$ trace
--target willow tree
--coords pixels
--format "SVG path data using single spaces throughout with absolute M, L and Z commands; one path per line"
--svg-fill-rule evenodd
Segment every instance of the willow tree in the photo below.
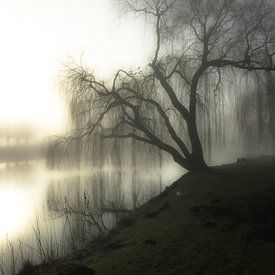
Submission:
M 189 171 L 199 171 L 207 168 L 204 158 L 202 145 L 197 125 L 197 118 L 198 108 L 208 108 L 202 104 L 204 98 L 205 82 L 213 93 L 220 92 L 219 87 L 224 78 L 230 76 L 229 71 L 244 70 L 248 72 L 255 71 L 274 71 L 274 40 L 275 36 L 273 16 L 273 10 L 266 1 L 232 0 L 145 0 L 143 1 L 122 1 L 127 11 L 147 17 L 148 27 L 153 26 L 155 37 L 155 46 L 150 63 L 143 69 L 134 72 L 120 69 L 114 74 L 113 79 L 106 81 L 98 79 L 95 74 L 82 67 L 71 67 L 68 71 L 67 79 L 71 84 L 71 98 L 73 113 L 75 121 L 82 121 L 81 126 L 75 125 L 77 130 L 73 138 L 81 138 L 89 136 L 94 133 L 100 134 L 102 138 L 131 139 L 154 146 L 170 154 L 177 163 Z

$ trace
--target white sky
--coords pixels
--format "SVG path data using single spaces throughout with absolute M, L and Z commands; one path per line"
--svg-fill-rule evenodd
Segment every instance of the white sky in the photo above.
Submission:
M 143 64 L 150 51 L 150 41 L 152 37 L 149 33 L 144 34 L 145 27 L 140 19 L 119 19 L 119 12 L 111 0 L 0 0 L 0 124 L 6 124 L 30 122 L 38 125 L 45 134 L 52 134 L 61 129 L 64 124 L 64 108 L 56 87 L 56 77 L 63 64 L 71 56 L 78 62 L 81 56 L 85 63 L 90 65 L 99 75 L 106 77 L 117 68 L 121 66 L 127 67 L 132 66 L 136 67 Z

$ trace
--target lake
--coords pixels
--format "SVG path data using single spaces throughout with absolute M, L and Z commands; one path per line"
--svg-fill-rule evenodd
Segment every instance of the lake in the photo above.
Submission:
M 103 167 L 99 169 L 84 168 L 80 169 L 48 169 L 45 161 L 34 161 L 30 162 L 24 162 L 1 164 L 0 169 L 0 270 L 3 274 L 13 274 L 27 259 L 37 263 L 46 259 L 51 259 L 64 255 L 73 249 L 82 247 L 96 235 L 105 233 L 113 227 L 121 215 L 132 209 L 137 207 L 159 193 L 167 186 L 183 174 L 182 170 L 173 164 L 165 166 L 165 170 L 153 169 L 149 173 L 140 168 L 133 169 L 129 168 L 119 169 L 115 167 Z

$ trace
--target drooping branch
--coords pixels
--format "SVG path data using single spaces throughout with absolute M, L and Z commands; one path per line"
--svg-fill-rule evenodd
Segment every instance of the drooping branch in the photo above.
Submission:
M 227 70 L 221 70 L 227 67 L 250 71 L 275 71 L 274 63 L 275 47 L 274 21 L 263 7 L 253 2 L 253 7 L 243 15 L 243 11 L 249 8 L 248 1 L 226 0 L 144 0 L 140 1 L 128 0 L 126 3 L 127 9 L 134 13 L 143 14 L 152 19 L 155 39 L 149 69 L 139 70 L 135 73 L 125 70 L 118 70 L 111 81 L 106 82 L 100 81 L 93 74 L 85 70 L 72 71 L 75 91 L 73 108 L 77 109 L 79 117 L 79 137 L 89 135 L 100 128 L 100 133 L 106 138 L 132 139 L 155 146 L 171 155 L 181 165 L 188 169 L 201 168 L 205 167 L 202 144 L 200 137 L 201 132 L 197 125 L 197 118 L 203 108 L 196 108 L 203 105 L 206 111 L 212 93 L 223 92 L 219 88 L 225 78 Z M 210 75 L 209 82 L 201 81 Z M 165 110 L 174 110 L 173 114 Z M 203 85 L 209 85 L 210 89 Z
M 189 116 L 189 113 L 185 106 L 180 102 L 175 92 L 162 73 L 157 67 L 152 64 L 151 65 L 155 73 L 156 78 L 159 80 L 161 85 L 169 97 L 173 106 L 177 109 L 183 118 L 184 120 L 188 120 Z
M 127 88 L 123 88 L 125 91 L 125 89 L 131 93 L 134 94 L 135 98 L 143 102 L 148 103 L 154 106 L 156 109 L 158 113 L 164 121 L 166 126 L 166 128 L 169 133 L 171 137 L 176 143 L 179 147 L 184 155 L 187 157 L 191 156 L 190 155 L 190 153 L 182 139 L 178 136 L 174 128 L 171 123 L 169 118 L 161 105 L 155 100 L 151 98 L 146 98 L 144 97 L 133 89 Z
M 225 67 L 229 66 L 244 70 L 251 71 L 275 71 L 275 67 L 273 63 L 273 61 L 271 65 L 265 65 L 267 66 L 261 65 L 253 65 L 254 62 L 253 61 L 249 62 L 251 64 L 249 64 L 245 61 L 238 61 L 223 59 L 216 59 L 218 60 L 213 60 L 208 63 L 208 66 L 211 67 L 216 67 L 218 68 Z M 275 54 L 275 53 L 273 54 L 274 56 Z

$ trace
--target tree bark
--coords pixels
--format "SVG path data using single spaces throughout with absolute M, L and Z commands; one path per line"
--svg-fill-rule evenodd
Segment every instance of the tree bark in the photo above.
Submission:
M 269 105 L 269 129 L 271 137 L 271 141 L 272 151 L 275 151 L 275 88 L 273 76 L 272 72 L 267 72 L 267 83 L 268 87 Z
M 203 63 L 200 67 L 196 72 L 192 80 L 190 92 L 189 115 L 187 121 L 186 119 L 190 143 L 191 141 L 192 152 L 190 157 L 191 158 L 186 161 L 190 162 L 193 167 L 191 167 L 191 170 L 197 172 L 201 170 L 206 170 L 208 167 L 205 162 L 204 157 L 203 150 L 200 138 L 198 133 L 196 120 L 197 114 L 197 89 L 200 77 L 202 76 L 207 67 L 208 66 Z
M 190 167 L 189 171 L 194 172 L 198 172 L 203 170 L 207 170 L 208 167 L 205 162 L 204 157 L 202 145 L 199 136 L 198 131 L 196 126 L 196 122 L 194 118 L 190 118 L 187 122 L 188 131 L 191 143 L 192 148 L 192 152 L 190 156 L 185 162 L 190 163 Z

